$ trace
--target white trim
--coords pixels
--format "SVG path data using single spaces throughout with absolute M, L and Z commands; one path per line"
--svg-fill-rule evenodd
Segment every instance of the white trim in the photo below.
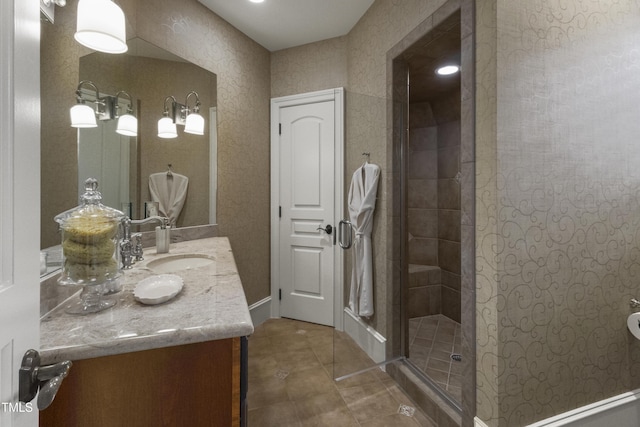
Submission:
M 40 150 L 40 15 L 38 1 L 4 0 L 0 4 L 0 112 L 0 390 L 0 403 L 18 406 L 18 385 L 17 376 L 23 356 L 28 349 L 40 349 L 40 296 L 39 273 L 40 231 Z M 12 411 L 0 410 L 0 423 L 3 427 L 38 426 L 38 411 Z
M 210 107 L 209 112 L 210 125 L 209 128 L 209 186 L 210 189 L 209 194 L 209 224 L 217 224 L 217 148 L 218 144 L 217 137 L 217 107 Z
M 386 338 L 370 326 L 366 324 L 347 307 L 344 307 L 344 330 L 367 354 L 374 362 L 381 363 L 386 361 Z
M 258 326 L 263 323 L 270 318 L 271 308 L 271 304 L 272 298 L 269 296 L 249 306 L 249 310 L 254 328 Z
M 280 278 L 279 263 L 280 265 L 279 254 L 279 174 L 280 167 L 279 160 L 279 109 L 283 107 L 328 101 L 333 100 L 335 107 L 334 113 L 335 141 L 335 172 L 334 227 L 342 219 L 344 210 L 344 88 L 331 89 L 271 99 L 271 208 L 270 212 L 271 226 L 271 294 L 271 317 L 280 318 L 279 288 Z M 338 330 L 343 330 L 343 318 L 342 314 L 344 289 L 343 277 L 344 263 L 344 254 L 338 245 L 334 245 L 334 327 Z
M 607 399 L 592 403 L 570 411 L 542 420 L 528 426 L 529 427 L 597 427 L 605 425 L 614 425 L 617 427 L 636 427 L 638 422 L 637 416 L 640 411 L 640 388 L 633 391 L 620 394 Z
M 482 420 L 477 417 L 475 417 L 474 420 L 474 427 L 488 427 Z

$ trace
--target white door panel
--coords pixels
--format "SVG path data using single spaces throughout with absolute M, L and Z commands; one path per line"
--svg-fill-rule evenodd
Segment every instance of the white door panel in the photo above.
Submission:
M 272 316 L 290 318 L 333 326 L 342 330 L 343 254 L 334 243 L 334 229 L 330 235 L 325 230 L 328 225 L 335 226 L 335 220 L 343 216 L 344 158 L 344 92 L 342 88 L 333 89 L 272 99 L 271 104 L 271 259 Z
M 38 414 L 34 404 L 25 405 L 18 402 L 18 373 L 24 353 L 30 348 L 39 349 L 39 275 L 40 173 L 39 39 L 39 1 L 3 0 L 0 4 L 0 55 L 2 62 L 0 69 L 0 321 L 0 427 L 35 427 L 38 422 Z
M 282 316 L 333 326 L 333 295 L 334 249 L 331 238 L 321 229 L 334 221 L 334 100 L 280 108 L 280 205 L 282 209 L 280 224 L 280 251 L 281 269 L 280 284 L 282 295 L 280 312 Z

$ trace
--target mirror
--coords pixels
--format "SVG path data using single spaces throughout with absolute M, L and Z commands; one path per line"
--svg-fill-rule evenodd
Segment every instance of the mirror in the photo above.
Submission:
M 133 218 L 144 218 L 144 202 L 151 200 L 148 184 L 150 175 L 154 173 L 167 173 L 169 163 L 173 172 L 187 176 L 189 183 L 185 204 L 175 224 L 179 227 L 208 224 L 215 218 L 216 133 L 216 118 L 217 80 L 216 75 L 143 40 L 138 38 L 128 40 L 129 51 L 123 55 L 113 55 L 90 51 L 73 41 L 74 21 L 65 15 L 74 8 L 59 8 L 55 25 L 42 22 L 41 61 L 41 96 L 42 136 L 41 179 L 42 183 L 41 204 L 41 249 L 59 244 L 59 235 L 53 217 L 59 213 L 78 205 L 78 192 L 87 174 L 100 179 L 100 190 L 110 194 L 104 201 L 120 211 L 131 205 L 129 212 Z M 78 130 L 70 127 L 69 108 L 75 104 L 75 91 L 80 80 L 91 80 L 98 87 L 101 95 L 114 95 L 121 90 L 131 94 L 135 114 L 138 119 L 138 137 L 125 137 L 115 134 L 116 120 L 101 122 L 99 128 Z M 200 113 L 205 119 L 205 135 L 184 134 L 184 127 L 178 124 L 178 137 L 174 139 L 162 139 L 157 136 L 157 121 L 162 117 L 165 97 L 174 96 L 179 103 L 186 104 L 186 95 L 195 90 L 201 102 Z M 190 98 L 188 105 L 193 107 L 194 99 Z M 111 141 L 107 141 L 102 135 L 107 135 Z
M 209 72 L 138 38 L 128 40 L 129 49 L 127 54 L 117 56 L 96 52 L 81 57 L 79 63 L 79 80 L 91 80 L 104 92 L 114 94 L 124 89 L 137 101 L 136 114 L 139 120 L 138 145 L 135 138 L 116 138 L 130 140 L 130 150 L 117 148 L 118 140 L 106 144 L 106 135 L 102 139 L 101 163 L 95 158 L 96 150 L 84 156 L 96 130 L 80 129 L 78 136 L 78 169 L 79 189 L 86 178 L 100 170 L 108 170 L 100 183 L 105 203 L 109 201 L 114 208 L 130 212 L 133 218 L 145 218 L 144 203 L 151 200 L 148 188 L 149 175 L 156 173 L 167 173 L 171 164 L 171 171 L 187 176 L 189 180 L 187 199 L 177 221 L 177 227 L 209 223 L 209 140 L 209 132 L 216 129 L 209 118 L 209 108 L 215 108 L 216 88 L 216 76 Z M 163 115 L 165 97 L 174 96 L 178 102 L 186 105 L 186 95 L 192 90 L 197 93 L 202 104 L 200 112 L 205 118 L 205 135 L 186 134 L 183 126 L 178 126 L 178 139 L 162 139 L 157 136 L 157 122 Z M 107 121 L 101 125 L 115 127 L 114 121 Z M 108 131 L 110 139 L 120 137 Z M 189 106 L 194 106 L 194 99 L 190 97 Z M 134 146 L 139 147 L 139 153 L 134 152 Z M 127 201 L 125 194 L 131 195 Z

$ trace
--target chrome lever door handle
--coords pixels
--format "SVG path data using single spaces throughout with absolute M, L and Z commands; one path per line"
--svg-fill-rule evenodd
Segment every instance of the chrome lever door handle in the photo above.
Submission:
M 35 350 L 31 349 L 26 352 L 23 358 L 21 367 L 19 371 L 19 401 L 25 403 L 31 402 L 40 390 L 38 397 L 37 404 L 39 410 L 44 410 L 51 404 L 56 395 L 63 380 L 67 375 L 72 365 L 72 361 L 64 361 L 56 364 L 45 366 L 40 366 L 40 354 Z

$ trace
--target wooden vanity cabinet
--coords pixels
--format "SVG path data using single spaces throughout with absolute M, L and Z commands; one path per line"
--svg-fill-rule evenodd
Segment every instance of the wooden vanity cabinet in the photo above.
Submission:
M 245 401 L 241 397 L 241 366 L 246 364 L 241 361 L 241 337 L 155 349 L 75 361 L 51 406 L 40 413 L 40 427 L 87 427 L 214 426 L 225 427 L 241 425 L 240 414 Z

